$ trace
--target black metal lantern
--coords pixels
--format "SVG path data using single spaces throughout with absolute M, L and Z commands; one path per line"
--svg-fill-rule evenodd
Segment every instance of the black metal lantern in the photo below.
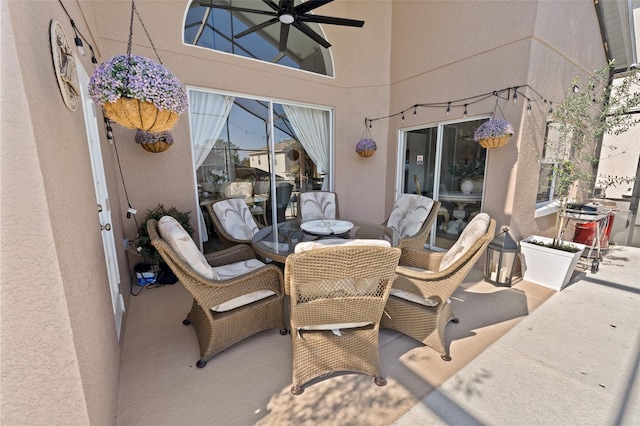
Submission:
M 512 277 L 519 248 L 518 244 L 513 240 L 508 231 L 508 228 L 503 228 L 500 234 L 493 239 L 488 245 L 487 252 L 485 270 L 485 281 L 498 286 L 503 286 L 510 287 L 512 282 Z

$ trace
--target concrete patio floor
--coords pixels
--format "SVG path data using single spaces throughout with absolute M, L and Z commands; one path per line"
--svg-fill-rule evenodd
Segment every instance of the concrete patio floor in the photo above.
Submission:
M 638 395 L 631 386 L 638 383 L 638 333 L 640 248 L 618 247 L 610 249 L 597 275 L 577 271 L 571 285 L 558 293 L 521 280 L 511 288 L 497 288 L 483 281 L 482 272 L 475 268 L 452 298 L 453 308 L 461 323 L 448 325 L 446 335 L 453 360 L 443 361 L 436 352 L 405 336 L 389 330 L 381 330 L 380 353 L 382 371 L 389 383 L 384 387 L 376 387 L 369 376 L 350 374 L 327 379 L 308 388 L 297 398 L 289 393 L 291 378 L 290 336 L 280 336 L 277 330 L 263 331 L 217 355 L 202 369 L 196 368 L 198 346 L 194 330 L 181 324 L 190 307 L 191 297 L 180 284 L 145 290 L 131 301 L 125 330 L 117 425 L 148 425 L 355 424 L 380 425 L 481 424 L 640 424 Z

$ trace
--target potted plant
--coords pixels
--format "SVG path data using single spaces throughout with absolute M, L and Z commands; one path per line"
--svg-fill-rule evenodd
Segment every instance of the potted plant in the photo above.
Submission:
M 480 144 L 483 148 L 497 148 L 505 145 L 514 133 L 514 130 L 510 123 L 503 119 L 491 119 L 478 127 L 474 133 L 474 140 Z
M 553 165 L 552 172 L 555 182 L 554 192 L 558 197 L 558 203 L 553 237 L 531 236 L 520 242 L 523 259 L 523 279 L 548 287 L 557 291 L 562 289 L 568 282 L 586 246 L 582 244 L 563 241 L 563 218 L 567 217 L 567 210 L 570 205 L 581 202 L 580 197 L 597 181 L 593 171 L 596 160 L 595 150 L 601 137 L 605 134 L 620 134 L 640 121 L 628 112 L 640 105 L 640 93 L 632 94 L 630 90 L 632 84 L 640 84 L 640 74 L 638 70 L 632 71 L 613 92 L 610 83 L 610 73 L 613 68 L 613 61 L 608 66 L 595 72 L 588 80 L 587 89 L 583 91 L 576 91 L 577 79 L 573 81 L 568 95 L 557 107 L 554 113 L 556 137 L 545 140 L 545 150 L 556 153 L 556 158 L 551 159 Z M 594 259 L 591 271 L 596 272 L 598 259 Z
M 158 132 L 150 132 L 138 129 L 135 136 L 135 141 L 142 146 L 142 148 L 149 152 L 155 153 L 164 152 L 170 148 L 174 141 L 173 137 L 170 132 L 166 131 Z
M 178 280 L 166 264 L 162 260 L 160 255 L 151 243 L 146 224 L 149 219 L 154 219 L 158 220 L 164 216 L 173 216 L 189 234 L 193 236 L 194 231 L 190 224 L 189 219 L 190 212 L 181 212 L 175 207 L 165 208 L 163 204 L 159 204 L 155 208 L 148 210 L 143 222 L 139 226 L 138 231 L 138 235 L 132 243 L 138 253 L 143 256 L 144 260 L 141 264 L 136 265 L 134 269 L 136 273 L 144 273 L 150 271 L 157 275 L 157 281 L 163 284 L 172 284 Z M 144 279 L 144 284 L 149 284 L 148 279 Z
M 474 186 L 473 180 L 484 175 L 484 161 L 476 158 L 471 159 L 461 160 L 457 163 L 449 165 L 448 169 L 451 175 L 460 179 L 460 188 L 463 194 L 469 194 L 473 192 Z
M 372 156 L 376 152 L 377 146 L 374 140 L 370 138 L 362 138 L 356 145 L 355 151 L 362 157 L 368 157 Z
M 148 58 L 136 55 L 127 54 L 115 56 L 100 64 L 92 74 L 88 86 L 88 90 L 93 102 L 103 106 L 106 116 L 126 127 L 149 131 L 158 132 L 171 129 L 179 117 L 187 108 L 187 97 L 181 82 L 164 66 Z

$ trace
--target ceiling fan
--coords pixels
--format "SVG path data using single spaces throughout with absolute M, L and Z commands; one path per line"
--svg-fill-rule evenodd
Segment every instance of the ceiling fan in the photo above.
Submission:
M 239 12 L 260 14 L 274 17 L 234 35 L 234 38 L 240 38 L 271 25 L 280 22 L 279 52 L 283 52 L 286 50 L 290 26 L 293 26 L 325 48 L 328 48 L 332 45 L 325 39 L 309 27 L 305 22 L 358 27 L 362 27 L 365 21 L 311 14 L 309 12 L 326 4 L 334 0 L 309 0 L 303 3 L 294 6 L 294 0 L 280 0 L 278 4 L 271 0 L 261 0 L 273 10 L 252 9 L 244 7 L 240 7 L 224 4 L 216 4 L 211 0 L 208 2 L 200 2 L 200 6 L 222 9 Z

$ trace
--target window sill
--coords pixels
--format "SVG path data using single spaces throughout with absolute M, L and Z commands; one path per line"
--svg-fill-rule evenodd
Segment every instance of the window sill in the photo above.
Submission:
M 545 204 L 538 205 L 535 211 L 534 218 L 538 218 L 554 214 L 556 214 L 558 210 L 560 204 L 558 200 L 555 200 Z

